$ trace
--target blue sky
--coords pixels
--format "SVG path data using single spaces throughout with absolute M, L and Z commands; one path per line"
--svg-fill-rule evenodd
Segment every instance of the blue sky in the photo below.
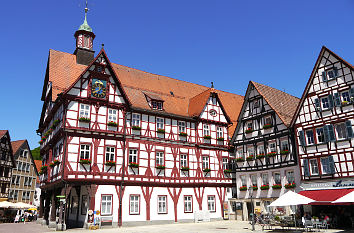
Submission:
M 296 96 L 301 96 L 322 45 L 326 46 L 349 62 L 354 64 L 354 1 L 304 0 L 291 1 L 277 0 L 242 1 L 238 0 L 128 0 L 89 0 L 88 22 L 96 35 L 95 50 L 99 52 L 102 42 L 111 61 L 120 64 L 159 74 L 208 86 L 212 80 L 218 89 L 243 95 L 250 79 L 285 91 Z M 1 102 L 0 129 L 9 129 L 12 140 L 28 138 L 31 148 L 37 147 L 39 139 L 35 132 L 38 126 L 42 105 L 40 100 L 49 48 L 72 53 L 75 48 L 74 33 L 83 21 L 84 0 L 71 0 L 51 1 L 45 0 L 21 1 L 4 1 L 1 6 L 0 25 L 2 32 L 0 38 L 0 47 L 2 52 L 0 76 L 3 84 L 0 92 Z

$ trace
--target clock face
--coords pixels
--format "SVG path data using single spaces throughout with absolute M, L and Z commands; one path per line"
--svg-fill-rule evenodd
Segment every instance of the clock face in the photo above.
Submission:
M 209 114 L 214 117 L 218 114 L 217 113 L 215 109 L 214 111 L 213 109 L 209 111 Z
M 106 81 L 97 79 L 92 79 L 91 94 L 91 96 L 98 98 L 105 98 L 106 96 Z

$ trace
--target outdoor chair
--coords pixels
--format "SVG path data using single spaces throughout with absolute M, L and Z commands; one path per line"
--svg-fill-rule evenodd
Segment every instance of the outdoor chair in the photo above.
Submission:
M 315 229 L 315 228 L 312 221 L 310 220 L 305 220 L 305 221 L 304 225 L 305 229 L 306 232 L 310 230 Z
M 326 222 L 325 219 L 320 227 L 320 229 L 327 230 L 328 228 L 327 220 Z

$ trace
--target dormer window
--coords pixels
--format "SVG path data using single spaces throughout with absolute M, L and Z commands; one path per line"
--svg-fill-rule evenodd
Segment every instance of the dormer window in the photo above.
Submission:
M 162 101 L 160 101 L 152 100 L 151 103 L 152 109 L 161 110 L 163 110 L 163 105 Z

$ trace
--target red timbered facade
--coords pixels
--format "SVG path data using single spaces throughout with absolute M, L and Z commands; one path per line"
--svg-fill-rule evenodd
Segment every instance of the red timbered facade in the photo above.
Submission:
M 353 187 L 354 181 L 354 170 L 353 166 L 354 146 L 353 123 L 354 125 L 354 71 L 353 66 L 325 47 L 323 47 L 318 58 L 304 92 L 292 123 L 297 139 L 296 141 L 299 159 L 299 167 L 301 172 L 302 186 L 305 191 L 304 194 L 308 195 L 312 192 L 323 192 L 324 195 L 329 189 L 344 189 Z
M 60 221 L 72 226 L 88 226 L 88 210 L 100 210 L 102 224 L 114 225 L 145 224 L 147 220 L 153 223 L 183 221 L 194 221 L 194 212 L 203 210 L 210 212 L 210 217 L 217 219 L 223 216 L 222 205 L 231 194 L 232 183 L 229 167 L 229 156 L 228 149 L 229 133 L 235 128 L 235 119 L 241 107 L 243 100 L 241 96 L 162 76 L 153 74 L 109 62 L 103 47 L 95 58 L 91 47 L 81 48 L 79 37 L 87 34 L 92 43 L 94 36 L 85 19 L 84 25 L 75 34 L 77 41 L 77 48 L 74 54 L 50 50 L 42 98 L 44 102 L 38 132 L 43 136 L 40 142 L 43 167 L 40 178 L 42 193 L 41 199 L 40 216 L 54 226 L 56 207 L 55 195 L 65 195 L 66 207 L 60 206 L 60 211 L 65 210 L 64 219 L 60 214 Z

